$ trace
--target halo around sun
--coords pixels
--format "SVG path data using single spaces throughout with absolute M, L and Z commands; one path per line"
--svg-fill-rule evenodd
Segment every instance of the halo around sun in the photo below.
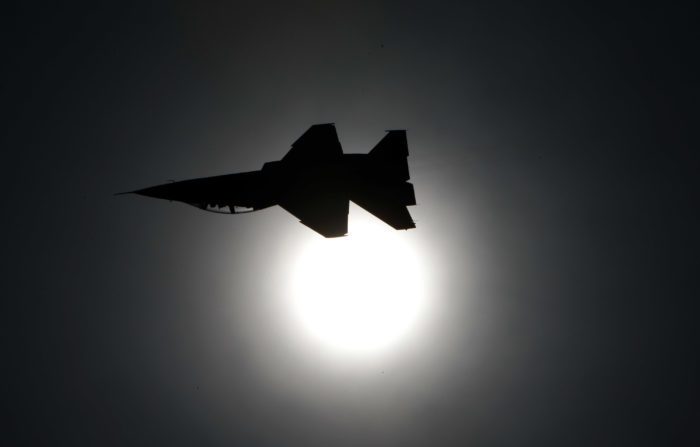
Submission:
M 335 239 L 315 238 L 303 246 L 292 267 L 291 282 L 291 302 L 293 313 L 306 335 L 315 343 L 334 352 L 359 355 L 376 354 L 398 344 L 416 325 L 426 306 L 426 275 L 420 257 L 410 242 L 410 232 L 395 230 L 366 213 L 362 214 L 352 211 L 349 236 Z

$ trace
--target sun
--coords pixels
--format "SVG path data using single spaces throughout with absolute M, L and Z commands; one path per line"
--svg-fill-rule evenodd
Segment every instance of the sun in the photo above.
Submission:
M 302 248 L 294 263 L 291 278 L 291 301 L 293 313 L 306 335 L 317 344 L 333 351 L 351 354 L 367 354 L 383 352 L 405 338 L 416 325 L 426 306 L 426 279 L 425 270 L 409 232 L 395 230 L 367 213 L 352 211 L 349 236 L 335 239 L 315 238 Z

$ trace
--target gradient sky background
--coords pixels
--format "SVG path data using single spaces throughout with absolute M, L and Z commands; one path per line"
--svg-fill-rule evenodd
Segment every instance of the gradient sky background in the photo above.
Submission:
M 689 8 L 673 7 L 539 5 L 496 2 L 294 2 L 270 1 L 140 5 L 13 6 L 3 14 L 3 286 L 3 420 L 0 441 L 2 445 L 326 445 L 619 446 L 700 444 L 698 308 L 698 124 L 697 23 Z M 282 304 L 295 254 L 303 243 L 317 236 L 279 208 L 241 216 L 217 216 L 167 202 L 111 194 L 167 181 L 257 169 L 266 161 L 278 160 L 311 123 L 335 122 L 345 152 L 367 152 L 388 129 L 408 129 L 409 163 L 419 205 L 410 209 L 419 227 L 406 234 L 430 266 L 432 314 L 424 329 L 386 357 L 361 364 L 331 361 L 292 336 L 293 326 Z

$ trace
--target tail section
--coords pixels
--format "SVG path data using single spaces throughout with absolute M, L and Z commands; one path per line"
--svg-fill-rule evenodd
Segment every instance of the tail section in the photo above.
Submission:
M 397 230 L 415 228 L 415 225 L 406 207 L 416 205 L 415 195 L 413 185 L 407 182 L 410 178 L 407 161 L 408 151 L 406 134 L 405 130 L 394 130 L 389 132 L 369 153 L 371 161 L 374 182 L 369 183 L 355 193 L 350 199 Z

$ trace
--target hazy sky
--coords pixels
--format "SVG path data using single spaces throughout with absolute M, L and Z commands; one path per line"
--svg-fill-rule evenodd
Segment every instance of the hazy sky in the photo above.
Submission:
M 152 6 L 94 5 L 13 7 L 3 13 L 3 185 L 2 402 L 6 412 L 0 432 L 2 445 L 61 445 L 578 446 L 699 445 L 698 268 L 698 76 L 690 68 L 697 57 L 697 24 L 688 8 L 601 5 L 526 5 L 522 2 L 267 2 L 170 3 Z M 418 228 L 401 234 L 425 265 L 430 313 L 419 330 L 390 352 L 362 361 L 330 357 L 299 337 L 285 300 L 298 250 L 317 236 L 280 208 L 239 216 L 212 215 L 183 205 L 111 194 L 180 179 L 259 169 L 265 161 L 278 160 L 311 124 L 335 122 L 345 152 L 366 152 L 390 129 L 408 129 L 409 164 L 419 206 L 410 208 Z M 372 219 L 351 206 L 350 230 L 354 219 Z

